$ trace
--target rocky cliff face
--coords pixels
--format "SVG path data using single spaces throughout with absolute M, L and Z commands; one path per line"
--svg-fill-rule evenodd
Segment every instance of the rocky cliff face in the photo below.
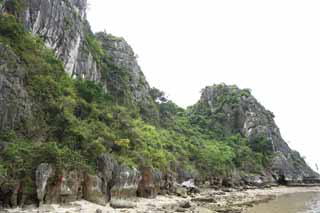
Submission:
M 291 150 L 287 143 L 283 139 L 279 130 L 275 122 L 273 113 L 265 109 L 251 94 L 249 90 L 242 90 L 235 86 L 228 86 L 224 84 L 220 84 L 205 88 L 202 92 L 200 100 L 192 109 L 193 113 L 199 113 L 208 117 L 212 122 L 211 131 L 217 131 L 225 136 L 239 133 L 248 139 L 250 143 L 255 143 L 264 138 L 267 142 L 266 148 L 270 150 L 273 154 L 273 160 L 271 168 L 274 178 L 279 181 L 292 182 L 301 182 L 304 180 L 319 179 L 319 175 L 312 170 L 305 162 L 298 152 Z
M 153 123 L 157 123 L 159 118 L 159 114 L 157 109 L 155 103 L 150 94 L 150 87 L 137 61 L 137 57 L 130 45 L 122 38 L 116 37 L 110 34 L 102 32 L 96 34 L 96 37 L 101 44 L 102 48 L 107 52 L 112 61 L 112 66 L 109 65 L 109 70 L 106 75 L 107 81 L 107 87 L 111 93 L 113 91 L 117 92 L 112 96 L 119 96 L 119 90 L 122 97 L 127 99 L 121 102 L 129 103 L 134 106 L 138 106 L 140 112 L 143 118 L 152 118 Z
M 37 35 L 43 38 L 47 46 L 54 50 L 55 54 L 63 61 L 66 71 L 70 76 L 79 77 L 94 81 L 98 81 L 101 79 L 101 75 L 97 68 L 97 64 L 94 60 L 92 54 L 88 51 L 84 51 L 88 49 L 85 42 L 86 36 L 86 32 L 90 30 L 89 26 L 86 21 L 86 14 L 87 0 L 69 0 L 65 1 L 45 0 L 27 0 L 25 1 L 20 1 L 21 5 L 21 11 L 19 11 L 19 16 L 28 30 L 29 29 L 34 35 Z M 10 9 L 11 0 L 6 0 L 4 4 L 5 12 L 14 13 Z
M 11 50 L 5 46 L 0 43 L 0 130 L 7 129 L 15 129 L 19 127 L 31 117 L 31 113 L 32 103 L 26 89 L 25 74 L 25 69 L 26 69 L 20 61 L 19 57 Z
M 146 117 L 153 117 L 153 120 L 158 120 L 158 113 L 153 100 L 150 95 L 150 87 L 136 60 L 136 56 L 129 44 L 123 38 L 119 38 L 105 33 L 99 33 L 94 36 L 86 19 L 87 0 L 28 0 L 24 1 L 18 0 L 5 0 L 1 12 L 13 14 L 18 17 L 24 23 L 25 27 L 35 35 L 42 37 L 49 48 L 53 49 L 57 57 L 63 62 L 66 71 L 71 77 L 94 81 L 101 84 L 113 97 L 126 99 L 119 102 L 138 106 L 138 110 Z M 108 55 L 108 63 L 105 58 L 98 56 L 100 51 L 105 51 Z M 19 8 L 13 6 L 14 2 L 18 2 L 20 4 Z M 100 48 L 100 42 L 103 49 L 99 50 L 94 48 Z
M 103 33 L 97 33 L 97 38 L 101 43 L 103 48 L 109 53 L 113 60 L 116 66 L 123 69 L 128 72 L 130 90 L 132 91 L 133 101 L 136 103 L 149 101 L 150 97 L 149 92 L 150 88 L 140 67 L 137 61 L 137 57 L 130 45 L 122 38 L 116 37 L 109 34 Z

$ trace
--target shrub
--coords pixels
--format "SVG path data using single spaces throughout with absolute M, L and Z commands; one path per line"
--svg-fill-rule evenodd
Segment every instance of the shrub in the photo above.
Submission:
M 233 167 L 233 160 L 235 157 L 235 155 L 232 149 L 228 146 L 222 143 L 220 143 L 215 141 L 211 141 L 206 143 L 204 147 L 199 151 L 199 161 L 200 165 L 208 174 L 217 176 L 222 175 L 226 175 L 230 172 Z
M 110 100 L 110 96 L 108 96 L 104 91 L 102 87 L 102 86 L 92 81 L 82 80 L 77 80 L 76 83 L 76 88 L 78 93 L 80 97 L 84 99 L 88 102 L 90 103 L 95 102 L 101 103 L 106 102 Z
M 21 36 L 25 36 L 26 34 L 25 30 L 23 28 L 19 22 L 17 22 L 15 17 L 11 15 L 0 15 L 0 30 L 1 40 L 4 41 L 8 41 L 9 39 L 15 41 L 19 40 Z
M 33 175 L 33 173 L 39 164 L 44 163 L 48 163 L 54 165 L 58 169 L 77 169 L 88 170 L 89 168 L 84 161 L 84 159 L 77 151 L 73 151 L 66 147 L 59 148 L 56 143 L 46 143 L 37 145 L 29 141 L 18 141 L 10 144 L 1 152 L 2 166 L 1 170 L 7 172 L 5 173 L 15 178 L 22 178 Z

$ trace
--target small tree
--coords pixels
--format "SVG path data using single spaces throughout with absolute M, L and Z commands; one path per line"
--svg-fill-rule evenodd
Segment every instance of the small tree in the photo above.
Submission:
M 233 163 L 232 161 L 235 156 L 234 152 L 233 152 L 232 148 L 219 142 L 213 141 L 208 143 L 200 150 L 199 155 L 199 161 L 200 165 L 205 171 L 208 175 L 218 176 L 222 175 L 226 175 L 229 171 L 231 171 L 233 167 Z

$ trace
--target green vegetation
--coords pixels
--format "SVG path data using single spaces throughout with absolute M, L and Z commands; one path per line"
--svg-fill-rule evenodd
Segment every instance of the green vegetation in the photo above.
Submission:
M 97 157 L 103 153 L 108 153 L 120 162 L 129 166 L 150 166 L 166 171 L 174 171 L 180 167 L 192 172 L 197 169 L 207 175 L 222 176 L 228 174 L 235 168 L 248 172 L 258 172 L 266 164 L 271 153 L 266 151 L 266 142 L 262 139 L 255 143 L 249 143 L 248 140 L 235 133 L 230 134 L 223 125 L 222 119 L 224 115 L 222 108 L 226 103 L 233 107 L 237 107 L 241 96 L 251 95 L 248 91 L 219 94 L 218 104 L 212 107 L 208 106 L 184 110 L 165 98 L 164 93 L 156 89 L 151 90 L 151 106 L 135 106 L 130 99 L 131 93 L 127 71 L 119 68 L 112 64 L 112 60 L 92 34 L 88 34 L 87 41 L 90 51 L 98 62 L 100 68 L 105 70 L 108 89 L 93 82 L 82 80 L 73 80 L 65 74 L 61 63 L 50 50 L 46 49 L 41 39 L 37 38 L 26 32 L 13 16 L 7 15 L 0 15 L 0 43 L 4 43 L 18 55 L 26 66 L 27 89 L 35 104 L 33 108 L 34 119 L 17 130 L 1 130 L 0 139 L 9 143 L 7 147 L 0 151 L 0 176 L 4 175 L 14 178 L 22 178 L 30 176 L 38 164 L 46 162 L 53 164 L 59 169 L 76 169 L 94 171 Z
M 120 41 L 125 40 L 121 37 L 118 37 L 111 34 L 108 34 L 109 39 L 115 41 Z
M 20 17 L 20 15 L 24 10 L 26 7 L 26 2 L 23 0 L 9 0 L 11 1 L 6 1 L 4 5 L 6 9 L 10 14 L 14 14 L 16 17 Z M 0 5 L 1 7 L 4 2 L 4 0 L 0 0 Z
M 222 176 L 227 175 L 230 169 L 233 165 L 233 159 L 235 158 L 235 154 L 231 147 L 223 143 L 214 141 L 211 141 L 206 144 L 205 144 L 203 149 L 200 150 L 199 157 L 199 161 L 200 165 L 202 165 L 204 171 L 206 171 L 210 175 Z

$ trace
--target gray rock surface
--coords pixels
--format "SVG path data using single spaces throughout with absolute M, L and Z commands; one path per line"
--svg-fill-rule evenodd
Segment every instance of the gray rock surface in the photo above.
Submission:
M 155 122 L 159 119 L 159 113 L 152 98 L 150 94 L 150 87 L 137 61 L 137 56 L 134 52 L 129 44 L 122 38 L 116 37 L 112 35 L 101 32 L 96 34 L 97 39 L 100 41 L 103 48 L 110 55 L 115 66 L 124 72 L 125 72 L 128 77 L 127 85 L 121 85 L 121 81 L 117 83 L 117 87 L 123 87 L 122 90 L 127 90 L 125 87 L 129 86 L 130 97 L 127 97 L 133 104 L 139 106 L 143 118 L 144 117 L 152 117 Z M 112 84 L 112 79 L 109 79 L 110 85 Z
M 39 168 L 43 167 L 43 171 L 47 175 L 39 175 L 39 180 L 42 179 L 42 181 L 47 178 L 47 183 L 45 189 L 46 190 L 42 190 L 41 186 L 41 180 L 37 185 L 37 194 L 40 204 L 68 203 L 78 200 L 83 197 L 83 185 L 84 177 L 81 171 L 58 171 L 54 168 L 52 168 L 52 171 L 48 177 L 50 167 L 46 168 L 45 166 L 40 165 L 37 170 L 36 175 L 40 172 Z M 41 195 L 45 195 L 42 201 L 39 199 L 43 196 Z M 42 176 L 47 176 L 45 177 L 40 178 Z M 41 193 L 38 193 L 38 189 L 39 191 Z
M 43 38 L 47 46 L 52 49 L 57 57 L 63 62 L 66 71 L 71 77 L 91 80 L 100 83 L 106 91 L 110 91 L 119 89 L 124 94 L 112 94 L 115 98 L 120 98 L 128 104 L 137 105 L 144 119 L 152 117 L 151 121 L 158 122 L 159 118 L 159 112 L 150 94 L 150 87 L 140 67 L 137 62 L 137 57 L 128 43 L 123 38 L 119 38 L 103 33 L 93 34 L 86 19 L 87 0 L 26 0 L 22 11 L 18 14 L 4 6 L 3 12 L 8 12 L 17 15 L 28 29 L 34 34 Z M 101 60 L 95 57 L 97 51 L 90 43 L 90 39 L 95 37 L 100 41 L 103 49 L 109 54 L 109 63 L 104 60 L 104 65 L 101 65 Z M 118 70 L 122 70 L 128 81 L 124 82 L 118 81 L 113 83 L 114 79 L 119 78 Z M 4 0 L 5 5 L 13 0 Z M 107 84 L 114 84 L 114 87 Z
M 130 82 L 130 88 L 132 92 L 133 96 L 133 101 L 136 103 L 149 101 L 150 96 L 149 92 L 150 88 L 140 67 L 137 61 L 137 57 L 130 45 L 122 38 L 117 37 L 103 33 L 97 33 L 97 37 L 101 42 L 103 47 L 111 56 L 115 65 L 123 69 L 128 71 Z
M 102 213 L 104 212 L 100 209 L 98 209 L 97 208 L 96 213 Z
M 37 197 L 41 206 L 42 202 L 43 203 L 45 195 L 46 195 L 46 188 L 48 183 L 48 179 L 52 176 L 54 171 L 51 165 L 44 163 L 39 165 L 36 171 L 35 176 L 36 185 L 37 189 L 36 188 L 37 193 Z
M 113 199 L 110 201 L 110 205 L 112 208 L 119 209 L 117 208 L 122 209 L 133 208 L 137 207 L 137 204 L 135 202 L 127 200 L 119 199 Z
M 153 100 L 150 94 L 150 87 L 140 67 L 137 62 L 137 57 L 128 43 L 123 38 L 119 38 L 103 33 L 98 33 L 94 36 L 86 19 L 87 0 L 26 0 L 24 3 L 24 10 L 18 16 L 27 28 L 34 34 L 43 38 L 47 46 L 52 49 L 58 58 L 62 60 L 66 71 L 72 77 L 90 80 L 101 83 L 103 87 L 106 91 L 110 91 L 119 89 L 123 94 L 119 97 L 119 94 L 112 94 L 115 98 L 121 98 L 129 104 L 136 105 L 141 112 L 143 118 L 153 118 L 149 121 L 159 122 L 159 113 Z M 90 37 L 96 37 L 101 43 L 103 49 L 110 55 L 109 62 L 107 62 L 103 59 L 104 66 L 100 64 L 101 61 L 95 57 L 97 51 L 90 45 Z M 119 77 L 118 70 L 122 70 L 127 77 L 128 82 L 112 82 Z M 17 15 L 15 11 L 11 11 L 5 7 L 2 12 L 8 12 Z M 13 0 L 5 0 L 5 4 Z M 114 87 L 107 84 L 114 84 Z
M 133 168 L 131 169 L 127 167 L 123 166 L 121 166 L 116 173 L 115 180 L 114 178 L 115 184 L 111 190 L 111 198 L 114 199 L 128 199 L 136 197 L 137 193 L 138 185 L 141 179 L 141 175 L 139 171 L 137 169 Z
M 20 61 L 18 56 L 6 46 L 0 43 L 0 130 L 7 129 L 16 129 L 23 126 L 26 121 L 32 119 L 32 103 L 26 89 L 26 82 L 25 78 L 26 70 L 22 62 Z
M 241 90 L 235 86 L 228 86 L 224 84 L 220 84 L 205 88 L 202 92 L 201 98 L 193 110 L 198 111 L 205 107 L 211 110 L 211 113 L 215 120 L 217 125 L 226 133 L 231 135 L 239 133 L 249 139 L 249 142 L 254 143 L 257 138 L 262 137 L 268 140 L 270 149 L 275 155 L 272 165 L 272 171 L 277 181 L 281 181 L 281 179 L 285 179 L 285 181 L 301 182 L 305 179 L 311 180 L 309 179 L 319 180 L 319 175 L 312 170 L 306 163 L 299 153 L 290 149 L 288 145 L 282 137 L 280 131 L 275 122 L 273 113 L 265 109 L 251 94 L 249 90 Z M 221 106 L 221 98 L 225 99 Z M 254 180 L 255 183 L 259 180 Z
M 100 178 L 102 182 L 102 186 L 101 191 L 105 196 L 106 201 L 109 201 L 111 197 L 111 193 L 110 191 L 114 184 L 115 184 L 115 180 L 117 176 L 117 172 L 119 167 L 119 164 L 107 154 L 103 154 L 105 155 L 100 156 L 97 161 L 97 174 L 99 178 Z
M 96 203 L 100 205 L 104 205 L 111 200 L 111 189 L 114 185 L 118 176 L 119 164 L 107 154 L 104 154 L 98 158 L 97 163 L 97 175 L 85 175 L 84 186 L 84 198 L 89 201 Z
M 86 16 L 87 0 L 25 0 L 23 12 L 20 12 L 19 17 L 26 27 L 28 29 L 35 35 L 41 36 L 44 40 L 47 46 L 54 50 L 56 56 L 62 60 L 66 71 L 70 76 L 79 77 L 95 81 L 100 81 L 101 75 L 97 68 L 97 64 L 94 60 L 92 55 L 88 49 L 86 42 L 86 35 L 90 32 L 90 28 L 86 20 Z M 8 4 L 11 0 L 5 0 L 4 5 Z M 12 11 L 6 11 L 6 6 L 3 12 L 8 12 L 12 13 Z

